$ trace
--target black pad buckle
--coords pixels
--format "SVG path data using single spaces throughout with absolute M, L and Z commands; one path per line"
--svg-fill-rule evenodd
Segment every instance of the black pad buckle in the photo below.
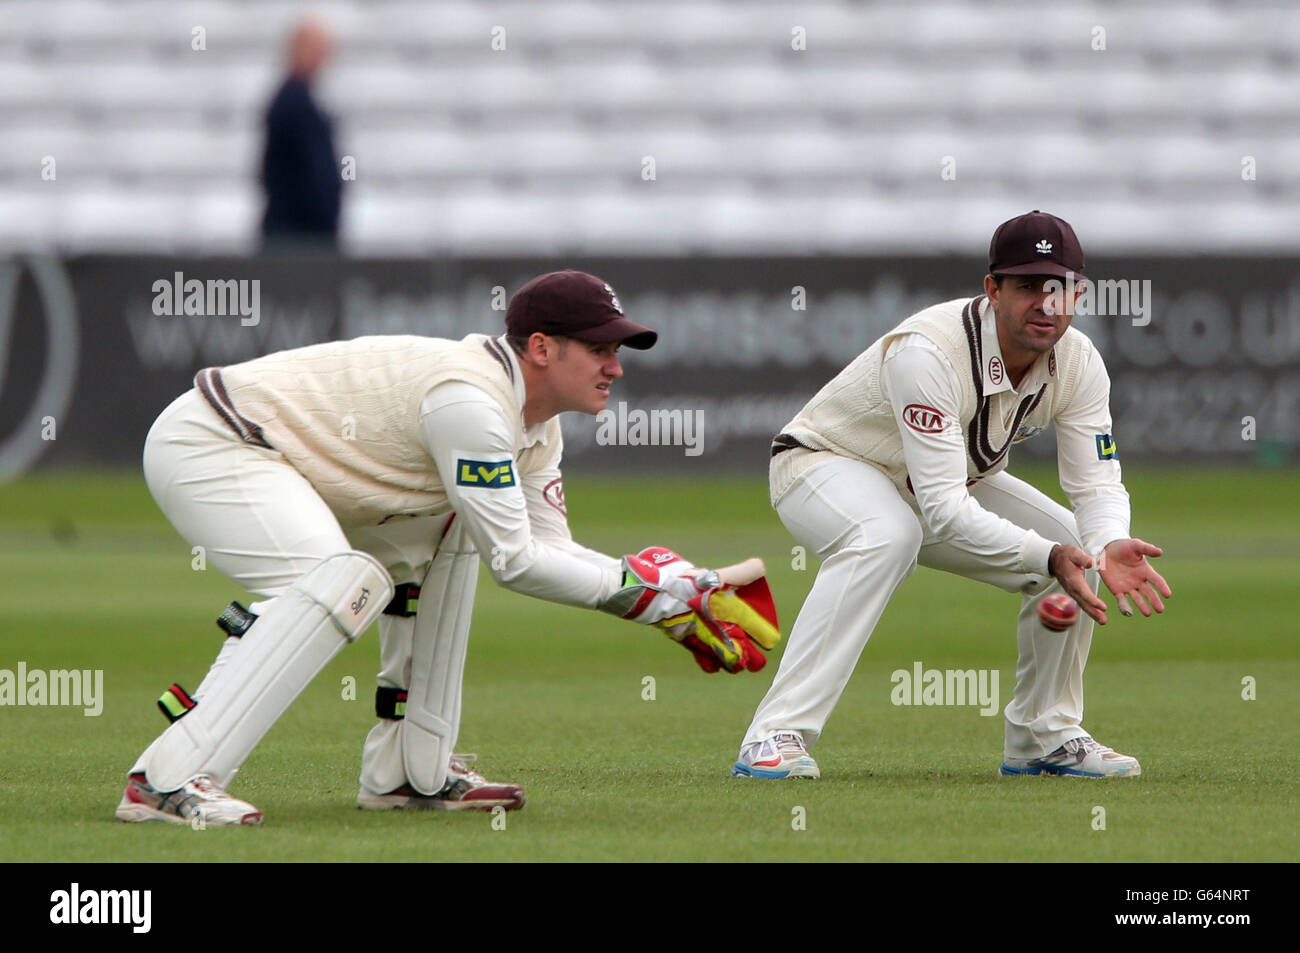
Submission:
M 417 615 L 418 601 L 421 590 L 419 585 L 415 583 L 405 583 L 395 586 L 395 594 L 393 598 L 384 610 L 383 614 L 404 617 L 409 617 Z
M 252 613 L 236 601 L 232 601 L 222 612 L 216 623 L 228 636 L 239 638 L 243 636 L 257 619 L 257 615 Z
M 376 689 L 376 714 L 379 718 L 391 720 L 404 720 L 407 697 L 407 690 L 381 686 Z

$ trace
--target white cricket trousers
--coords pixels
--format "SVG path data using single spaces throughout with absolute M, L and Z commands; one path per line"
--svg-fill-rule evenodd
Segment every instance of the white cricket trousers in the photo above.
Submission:
M 313 487 L 279 452 L 243 442 L 196 390 L 189 390 L 170 404 L 154 423 L 146 440 L 143 457 L 145 480 L 156 502 L 178 532 L 193 546 L 201 547 L 206 563 L 252 593 L 269 600 L 281 594 L 322 559 L 354 548 L 375 556 L 397 584 L 423 581 L 452 514 L 397 520 L 383 526 L 344 529 Z M 403 784 L 399 723 L 382 720 L 364 750 L 362 775 L 372 788 L 383 793 Z M 414 617 L 382 616 L 380 620 L 381 658 L 380 684 L 403 689 L 409 684 Z M 213 690 L 241 641 L 229 637 L 193 697 L 198 700 Z M 132 772 L 146 770 L 149 753 L 141 754 Z M 459 686 L 460 669 L 448 675 Z
M 1005 708 L 1005 757 L 1034 758 L 1046 755 L 1070 739 L 1084 736 L 1082 679 L 1095 623 L 1085 614 L 1064 634 L 1048 630 L 1037 620 L 1037 604 L 1049 593 L 1062 591 L 1054 577 L 995 569 L 977 557 L 936 541 L 924 531 L 921 518 L 886 475 L 871 465 L 836 455 L 799 475 L 776 505 L 779 517 L 795 539 L 822 560 L 821 568 L 791 630 L 778 671 L 744 738 L 747 745 L 779 731 L 798 730 L 810 747 L 821 734 L 890 598 L 918 564 L 979 580 L 1022 595 L 1017 634 L 1018 658 L 1014 696 Z M 1023 481 L 1001 471 L 972 486 L 970 492 L 985 509 L 1053 541 L 1081 546 L 1072 513 Z M 1086 574 L 1095 591 L 1098 581 L 1095 570 Z

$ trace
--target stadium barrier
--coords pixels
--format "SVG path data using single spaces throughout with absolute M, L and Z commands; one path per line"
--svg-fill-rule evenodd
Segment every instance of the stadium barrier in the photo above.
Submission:
M 822 384 L 887 329 L 929 303 L 979 293 L 985 268 L 978 258 L 589 258 L 421 260 L 359 260 L 305 255 L 253 258 L 114 256 L 19 256 L 0 262 L 0 476 L 14 476 L 37 466 L 137 465 L 144 436 L 155 415 L 191 383 L 195 371 L 330 339 L 397 333 L 455 337 L 501 329 L 508 294 L 536 273 L 566 267 L 584 269 L 610 280 L 629 316 L 662 332 L 656 349 L 625 354 L 626 376 L 616 384 L 606 419 L 565 414 L 566 460 L 580 459 L 583 467 L 677 469 L 687 466 L 762 471 L 770 438 Z M 1300 275 L 1296 259 L 1170 258 L 1097 259 L 1089 264 L 1094 312 L 1075 321 L 1099 346 L 1112 377 L 1112 406 L 1121 457 L 1286 462 L 1300 432 Z M 1054 448 L 1050 433 L 1017 447 L 1016 455 L 1049 456 Z

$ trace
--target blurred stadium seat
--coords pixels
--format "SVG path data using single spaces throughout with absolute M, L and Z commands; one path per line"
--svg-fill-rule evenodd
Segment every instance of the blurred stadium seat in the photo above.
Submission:
M 934 4 L 816 0 L 797 5 L 756 0 L 446 3 L 411 0 L 335 0 L 310 6 L 339 34 L 339 56 L 322 81 L 321 98 L 338 120 L 338 148 L 357 161 L 344 212 L 345 246 L 359 254 L 615 252 L 838 253 L 966 251 L 987 241 L 989 223 L 1036 205 L 1064 214 L 1097 246 L 1113 251 L 1300 251 L 1300 80 L 1300 7 L 1267 0 L 1143 0 L 1079 3 L 1060 9 L 1022 0 L 948 0 Z M 10 0 L 0 41 L 0 248 L 58 247 L 71 251 L 249 251 L 256 247 L 261 113 L 279 74 L 284 35 L 301 4 L 244 0 L 173 3 L 148 0 Z M 1257 163 L 1258 181 L 1242 181 L 1241 162 L 1249 154 Z M 807 51 L 790 49 L 795 25 L 807 30 Z M 506 51 L 489 48 L 495 26 L 506 28 Z M 58 163 L 54 183 L 39 175 L 46 155 Z M 956 180 L 939 177 L 944 156 L 955 159 Z M 1092 49 L 1094 27 L 1105 28 L 1106 50 Z M 192 30 L 205 31 L 206 50 L 191 50 Z M 641 176 L 646 156 L 656 160 L 654 182 Z

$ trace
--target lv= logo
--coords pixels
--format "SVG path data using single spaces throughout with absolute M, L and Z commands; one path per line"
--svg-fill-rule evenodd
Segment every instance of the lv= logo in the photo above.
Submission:
M 457 474 L 456 483 L 461 486 L 479 486 L 491 488 L 501 488 L 515 485 L 512 461 L 489 462 L 464 459 L 458 459 L 456 470 Z

